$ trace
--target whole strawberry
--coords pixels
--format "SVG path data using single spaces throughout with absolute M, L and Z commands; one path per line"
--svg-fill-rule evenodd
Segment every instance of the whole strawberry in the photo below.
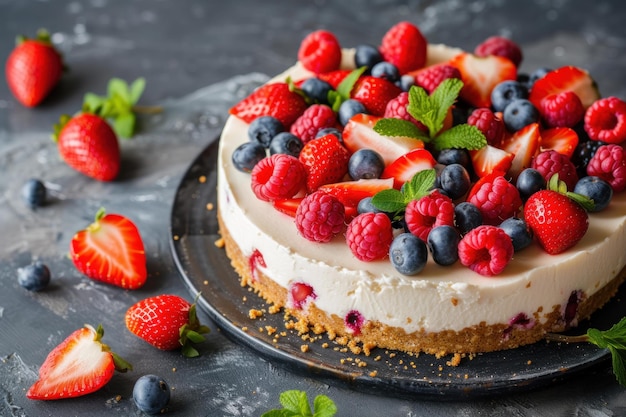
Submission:
M 299 159 L 304 166 L 307 173 L 307 177 L 306 184 L 308 192 L 313 192 L 323 185 L 338 182 L 346 175 L 348 167 L 349 152 L 344 148 L 335 135 L 329 134 L 309 141 L 300 152 Z
M 125 315 L 125 322 L 128 329 L 134 334 L 159 349 L 166 350 L 174 350 L 182 347 L 182 353 L 188 357 L 194 357 L 199 355 L 198 351 L 190 345 L 194 343 L 204 342 L 204 334 L 209 332 L 209 328 L 199 323 L 196 313 L 196 303 L 192 304 L 179 296 L 167 294 L 146 298 L 136 303 L 129 308 Z
M 367 110 L 368 114 L 379 116 L 383 116 L 385 112 L 388 103 L 399 95 L 403 91 L 397 86 L 388 80 L 371 76 L 362 76 L 356 83 L 351 93 L 351 97 L 361 102 Z
M 41 29 L 34 40 L 21 36 L 17 38 L 16 46 L 10 54 L 5 64 L 5 73 L 9 89 L 18 101 L 28 107 L 38 106 L 58 83 L 63 73 L 63 64 L 61 56 L 51 43 L 49 33 Z
M 88 113 L 82 113 L 72 117 L 62 116 L 59 124 L 55 126 L 55 133 L 54 137 L 57 142 L 59 152 L 63 160 L 71 167 L 85 175 L 101 181 L 111 181 L 117 177 L 121 163 L 120 150 L 116 134 L 110 126 L 102 117 Z

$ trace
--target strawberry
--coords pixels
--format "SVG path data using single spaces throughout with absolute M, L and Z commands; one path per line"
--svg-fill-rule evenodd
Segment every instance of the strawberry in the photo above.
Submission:
M 51 43 L 49 34 L 42 30 L 35 39 L 29 39 L 21 36 L 17 38 L 16 46 L 10 54 L 5 65 L 5 73 L 9 89 L 18 101 L 28 107 L 34 107 L 41 103 L 58 83 L 63 73 L 63 64 L 61 56 Z
M 263 85 L 257 89 L 248 96 L 230 108 L 229 113 L 239 118 L 248 123 L 260 116 L 273 116 L 280 120 L 284 127 L 288 130 L 293 122 L 303 113 L 307 106 L 304 98 L 300 95 L 292 90 L 287 83 L 278 82 Z
M 507 80 L 516 80 L 517 74 L 517 67 L 508 59 L 500 56 L 492 55 L 481 57 L 466 52 L 458 54 L 449 63 L 454 66 L 460 71 L 462 80 L 464 85 L 460 93 L 461 98 L 475 107 L 491 107 L 491 92 L 496 85 Z
M 380 191 L 393 188 L 393 179 L 362 179 L 355 181 L 348 181 L 322 185 L 318 190 L 324 192 L 331 194 L 337 198 L 344 206 L 347 219 L 353 218 L 357 213 L 357 208 L 360 201 L 364 198 L 373 196 Z
M 147 298 L 136 303 L 129 308 L 125 315 L 125 323 L 130 332 L 159 349 L 166 350 L 174 350 L 182 347 L 182 353 L 188 357 L 194 357 L 199 355 L 198 351 L 190 345 L 204 341 L 202 334 L 208 333 L 210 329 L 200 323 L 196 315 L 196 303 L 192 304 L 177 295 L 166 294 Z
M 117 137 L 110 125 L 102 117 L 89 113 L 82 113 L 71 118 L 66 115 L 62 116 L 59 124 L 55 125 L 55 132 L 54 137 L 57 142 L 59 152 L 62 159 L 71 167 L 85 175 L 101 181 L 111 181 L 116 178 L 119 172 L 121 163 L 120 150 Z
M 567 91 L 573 91 L 580 99 L 585 110 L 594 102 L 600 98 L 599 92 L 596 84 L 587 71 L 574 66 L 565 66 L 549 72 L 533 84 L 529 95 L 529 99 L 537 109 L 541 109 L 543 99 L 551 95 Z
M 437 163 L 430 152 L 425 149 L 414 149 L 394 161 L 390 164 L 386 166 L 380 178 L 394 178 L 394 188 L 399 189 L 405 182 L 410 181 L 417 172 L 434 168 Z
M 480 177 L 483 177 L 495 171 L 506 173 L 511 168 L 515 155 L 504 150 L 491 145 L 486 145 L 480 149 L 470 151 L 470 155 L 475 174 Z
M 554 150 L 571 158 L 578 145 L 579 139 L 578 134 L 573 129 L 566 127 L 555 127 L 557 128 L 546 129 L 541 132 L 540 151 Z
M 339 69 L 332 71 L 328 72 L 319 74 L 317 76 L 320 80 L 328 82 L 336 90 L 341 83 L 352 71 L 348 69 Z
M 347 172 L 347 166 L 349 158 L 349 154 L 334 134 L 329 134 L 312 140 L 305 144 L 299 155 L 299 159 L 304 165 L 307 172 L 307 188 L 308 192 L 312 192 L 318 189 L 322 185 L 337 182 L 342 179 Z
M 39 370 L 39 378 L 29 389 L 26 394 L 29 399 L 42 400 L 51 400 L 77 397 L 94 392 L 103 387 L 112 377 L 115 369 L 122 372 L 132 369 L 132 366 L 110 350 L 108 346 L 101 342 L 104 331 L 101 325 L 96 329 L 88 325 L 75 331 L 49 353 Z
M 509 172 L 513 178 L 517 178 L 520 172 L 526 168 L 530 167 L 534 156 L 538 153 L 541 137 L 538 123 L 532 123 L 513 133 L 511 136 L 504 140 L 500 147 L 501 149 L 514 155 Z
M 143 244 L 137 228 L 130 219 L 118 214 L 105 214 L 104 209 L 100 209 L 95 216 L 95 221 L 85 229 L 78 232 L 74 235 L 70 243 L 70 257 L 78 270 L 90 278 L 126 289 L 137 289 L 144 285 L 147 278 L 146 258 Z
M 421 68 L 425 65 L 427 56 L 427 41 L 419 29 L 411 23 L 406 22 L 399 22 L 388 30 L 383 37 L 379 49 L 385 61 L 389 62 L 396 66 L 401 74 Z
M 365 107 L 369 114 L 377 116 L 383 116 L 388 102 L 397 97 L 403 91 L 397 86 L 388 80 L 371 76 L 362 76 L 356 83 L 351 93 L 351 97 L 361 102 Z
M 280 212 L 294 218 L 298 207 L 303 198 L 301 197 L 295 197 L 297 198 L 277 199 L 271 202 L 274 208 Z
M 344 145 L 352 154 L 360 149 L 371 149 L 379 153 L 382 157 L 386 165 L 391 163 L 411 150 L 419 148 L 424 148 L 424 143 L 420 140 L 414 138 L 399 136 L 383 136 L 376 132 L 373 128 L 380 117 L 363 114 L 362 113 L 354 116 L 350 119 L 344 128 L 343 133 L 343 139 Z

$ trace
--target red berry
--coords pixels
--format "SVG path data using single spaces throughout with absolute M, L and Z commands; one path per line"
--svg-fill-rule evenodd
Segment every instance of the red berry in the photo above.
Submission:
M 264 258 L 262 254 L 258 249 L 254 249 L 248 260 L 248 264 L 252 280 L 259 281 L 259 268 L 266 268 L 267 266 L 265 262 Z
M 473 111 L 468 118 L 467 123 L 476 127 L 484 134 L 488 144 L 496 146 L 500 145 L 504 136 L 505 130 L 505 126 L 503 120 L 496 115 L 488 108 L 478 108 Z
M 287 303 L 288 307 L 297 309 L 301 310 L 301 309 L 305 308 L 309 301 L 314 300 L 317 298 L 312 286 L 308 284 L 301 282 L 294 282 L 289 285 L 288 294 L 288 299 Z
M 348 69 L 340 69 L 324 73 L 318 74 L 317 76 L 320 80 L 328 82 L 336 90 L 341 83 L 352 71 Z
M 490 55 L 500 56 L 511 60 L 518 68 L 523 58 L 522 50 L 516 43 L 509 39 L 499 36 L 493 36 L 488 38 L 476 47 L 474 51 L 475 55 L 482 57 Z
M 455 66 L 443 63 L 428 67 L 415 73 L 415 81 L 417 85 L 425 89 L 430 94 L 437 88 L 442 81 L 452 78 L 461 79 L 461 73 Z
M 298 207 L 295 218 L 296 226 L 302 236 L 311 241 L 325 243 L 330 241 L 335 236 L 343 231 L 345 224 L 345 208 L 338 198 L 332 195 L 322 191 L 317 191 L 304 198 Z
M 308 192 L 313 192 L 323 185 L 338 182 L 346 175 L 348 167 L 349 152 L 344 148 L 335 135 L 329 134 L 312 140 L 305 144 L 299 155 L 299 159 L 304 166 L 307 173 L 306 186 Z
M 306 179 L 306 172 L 304 167 L 298 159 L 292 156 L 284 154 L 275 154 L 261 160 L 260 162 L 256 164 L 251 173 L 251 184 L 253 192 L 260 200 L 267 201 L 273 201 L 279 199 L 291 198 L 304 188 Z
M 355 310 L 350 310 L 346 315 L 344 319 L 344 323 L 348 331 L 353 335 L 358 336 L 361 332 L 362 327 L 365 321 L 364 317 L 359 311 Z
M 393 238 L 393 234 L 391 222 L 388 216 L 383 213 L 374 213 L 371 212 L 358 215 L 349 223 L 346 233 L 346 241 L 354 256 L 363 261 L 367 262 L 382 259 L 388 256 L 388 252 Z
M 402 74 L 421 68 L 425 65 L 427 53 L 427 41 L 418 28 L 410 22 L 400 22 L 389 29 L 383 37 L 381 44 L 379 49 L 385 61 L 389 62 L 395 65 Z
M 320 104 L 313 104 L 305 110 L 303 114 L 294 122 L 290 129 L 291 133 L 299 137 L 304 144 L 313 139 L 314 139 L 319 130 L 330 127 L 336 127 L 338 124 L 336 114 L 329 106 Z
M 616 97 L 607 97 L 594 102 L 587 110 L 584 117 L 584 129 L 592 140 L 618 144 L 626 140 L 626 102 Z
M 478 207 L 482 215 L 485 224 L 493 225 L 497 225 L 506 219 L 515 216 L 522 206 L 522 202 L 518 189 L 499 173 L 494 173 L 480 179 L 472 188 L 469 195 L 468 201 Z
M 608 144 L 599 147 L 587 166 L 587 174 L 591 176 L 596 176 L 601 178 L 609 183 L 614 191 L 619 192 L 626 189 L 626 153 L 621 146 L 613 144 Z
M 578 176 L 575 166 L 567 156 L 551 149 L 540 153 L 533 159 L 531 167 L 539 171 L 546 180 L 547 183 L 554 174 L 559 174 L 559 179 L 566 183 L 568 190 L 572 190 L 578 180 Z
M 298 58 L 306 69 L 316 74 L 328 72 L 339 69 L 342 57 L 342 53 L 340 45 L 334 34 L 328 31 L 322 30 L 318 30 L 307 35 L 301 43 L 298 53 Z
M 437 191 L 435 191 L 417 200 L 413 200 L 407 205 L 405 215 L 405 221 L 410 232 L 425 242 L 426 242 L 429 234 L 432 229 L 438 226 L 445 225 L 454 226 L 454 205 L 451 199 Z
M 417 126 L 421 131 L 427 132 L 428 128 L 424 124 L 417 120 L 408 112 L 407 107 L 409 103 L 409 97 L 408 92 L 401 92 L 398 96 L 388 102 L 383 116 L 385 118 L 395 118 L 404 120 L 409 121 Z
M 459 259 L 462 264 L 468 267 L 472 270 L 484 276 L 493 276 L 502 272 L 512 258 L 514 251 L 513 245 L 511 239 L 503 229 L 495 226 L 485 225 L 481 225 L 469 231 L 460 241 L 458 247 Z
M 351 93 L 351 97 L 361 102 L 365 107 L 368 113 L 375 116 L 382 116 L 385 112 L 386 107 L 388 103 L 399 95 L 403 91 L 397 86 L 388 80 L 371 76 L 362 76 L 356 83 Z
M 540 113 L 548 127 L 572 127 L 582 120 L 585 112 L 580 98 L 572 91 L 566 91 L 549 95 L 541 100 Z

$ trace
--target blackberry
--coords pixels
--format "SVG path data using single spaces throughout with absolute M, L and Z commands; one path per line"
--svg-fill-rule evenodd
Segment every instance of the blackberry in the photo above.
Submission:
M 605 142 L 590 140 L 586 140 L 588 141 L 579 142 L 573 154 L 571 159 L 576 169 L 579 178 L 587 176 L 587 166 L 599 147 L 606 144 Z

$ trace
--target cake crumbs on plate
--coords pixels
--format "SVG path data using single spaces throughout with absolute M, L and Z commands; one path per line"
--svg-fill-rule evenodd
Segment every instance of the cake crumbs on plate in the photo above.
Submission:
M 263 314 L 262 310 L 254 309 L 250 309 L 248 315 L 250 319 L 257 319 L 263 316 Z
M 214 204 L 210 202 L 208 204 L 207 202 L 206 208 L 208 211 L 212 211 L 214 208 Z
M 201 175 L 198 179 L 199 183 L 203 184 L 204 183 L 206 182 L 207 178 L 205 175 Z
M 309 345 L 305 344 L 303 345 L 301 345 L 300 348 L 301 352 L 305 353 L 309 351 Z
M 221 237 L 214 242 L 214 245 L 219 248 L 223 248 L 225 246 L 224 239 Z

